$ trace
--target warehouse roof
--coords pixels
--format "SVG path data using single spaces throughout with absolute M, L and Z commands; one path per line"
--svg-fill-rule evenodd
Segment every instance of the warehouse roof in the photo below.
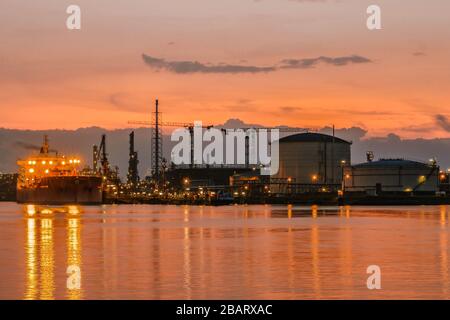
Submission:
M 333 136 L 324 134 L 316 133 L 311 133 L 307 132 L 309 133 L 303 133 L 291 135 L 280 139 L 279 142 L 325 142 L 329 143 L 333 142 Z M 349 142 L 340 138 L 336 137 L 334 137 L 334 142 L 336 143 L 340 143 L 351 144 L 351 142 Z
M 369 162 L 354 165 L 353 167 L 359 168 L 372 167 L 384 167 L 389 166 L 394 167 L 417 166 L 421 167 L 430 166 L 430 164 L 421 162 L 403 159 L 380 159 L 380 160 Z

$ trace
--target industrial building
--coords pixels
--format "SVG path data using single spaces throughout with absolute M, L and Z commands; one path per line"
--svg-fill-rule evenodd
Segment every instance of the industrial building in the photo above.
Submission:
M 433 160 L 428 163 L 420 162 L 402 159 L 381 159 L 377 161 L 369 161 L 365 163 L 345 167 L 344 172 L 345 178 L 343 184 L 343 188 L 346 193 L 351 192 L 363 192 L 367 194 L 378 195 L 385 193 L 434 193 L 439 191 L 439 168 Z
M 280 180 L 284 179 L 295 184 L 341 185 L 343 166 L 350 164 L 351 150 L 351 142 L 329 135 L 308 132 L 288 136 L 279 140 L 279 172 L 271 178 Z
M 14 201 L 16 198 L 16 187 L 18 176 L 18 174 L 6 174 L 0 173 L 0 201 Z
M 252 168 L 240 167 L 242 168 L 234 167 L 196 167 L 192 168 L 180 166 L 169 170 L 165 174 L 165 180 L 174 188 L 179 189 L 205 187 L 220 186 L 229 186 L 231 177 L 236 174 L 243 174 L 247 172 L 252 172 Z

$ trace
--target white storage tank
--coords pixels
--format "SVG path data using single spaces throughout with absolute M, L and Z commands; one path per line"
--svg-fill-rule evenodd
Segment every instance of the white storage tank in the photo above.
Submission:
M 343 185 L 346 192 L 363 192 L 371 194 L 378 194 L 382 192 L 434 192 L 439 191 L 439 167 L 434 162 L 426 163 L 402 159 L 381 159 L 377 161 L 372 161 L 347 167 L 344 170 L 345 177 Z
M 289 179 L 290 182 L 298 184 L 341 184 L 342 178 L 343 166 L 350 164 L 351 151 L 350 153 L 351 143 L 340 138 L 318 133 L 302 133 L 284 137 L 279 140 L 279 172 L 271 178 Z

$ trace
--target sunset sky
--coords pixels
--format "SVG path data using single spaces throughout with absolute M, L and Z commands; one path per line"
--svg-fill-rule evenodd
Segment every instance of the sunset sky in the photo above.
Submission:
M 127 120 L 148 120 L 154 99 L 159 97 L 164 121 L 200 121 L 221 124 L 232 117 L 251 123 L 313 127 L 335 125 L 339 127 L 357 126 L 368 130 L 368 136 L 379 136 L 394 132 L 404 138 L 429 137 L 450 137 L 450 130 L 445 121 L 450 114 L 450 1 L 446 0 L 296 0 L 59 0 L 1 0 L 0 8 L 0 127 L 30 129 L 76 128 L 94 126 L 109 128 L 128 127 Z M 382 30 L 369 31 L 366 26 L 366 9 L 372 3 L 382 7 Z M 66 8 L 71 4 L 80 5 L 82 12 L 82 29 L 78 31 L 66 29 Z

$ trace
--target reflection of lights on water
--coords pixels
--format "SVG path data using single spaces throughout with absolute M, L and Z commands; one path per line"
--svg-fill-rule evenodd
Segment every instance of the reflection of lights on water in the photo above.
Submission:
M 80 219 L 77 215 L 82 211 L 78 206 L 72 206 L 52 208 L 44 208 L 33 205 L 26 205 L 24 209 L 28 215 L 26 219 L 26 238 L 24 241 L 25 257 L 26 283 L 24 294 L 24 299 L 54 299 L 56 287 L 55 284 L 55 268 L 54 229 L 53 216 L 44 216 L 47 214 L 70 214 L 67 220 L 66 233 L 67 267 L 77 271 L 76 274 L 77 278 L 80 282 L 74 282 L 81 285 L 81 226 Z M 66 297 L 69 299 L 82 299 L 82 288 L 76 285 L 66 288 Z M 74 279 L 73 274 L 71 279 Z
M 29 300 L 37 299 L 36 298 L 38 290 L 37 286 L 38 282 L 37 267 L 37 260 L 36 253 L 37 249 L 36 234 L 36 220 L 33 218 L 27 218 L 26 244 L 25 248 L 26 258 L 26 287 L 24 299 Z
M 46 229 L 52 228 L 52 224 L 53 224 L 52 220 L 48 219 L 42 219 L 41 222 L 41 227 Z
M 54 255 L 53 232 L 53 222 L 50 218 L 46 218 L 41 220 L 40 240 L 40 275 L 41 279 L 40 284 L 40 299 L 54 299 L 54 292 L 55 288 L 54 281 Z
M 189 206 L 185 206 L 183 210 L 184 216 L 184 222 L 189 222 Z
M 311 207 L 312 211 L 312 216 L 313 218 L 317 218 L 318 212 L 318 206 L 316 205 L 314 205 Z
M 79 218 L 69 218 L 67 225 L 67 236 L 66 240 L 67 246 L 67 266 L 69 274 L 69 277 L 67 281 L 67 299 L 82 299 L 81 282 L 81 226 Z M 72 271 L 76 271 L 75 273 Z

